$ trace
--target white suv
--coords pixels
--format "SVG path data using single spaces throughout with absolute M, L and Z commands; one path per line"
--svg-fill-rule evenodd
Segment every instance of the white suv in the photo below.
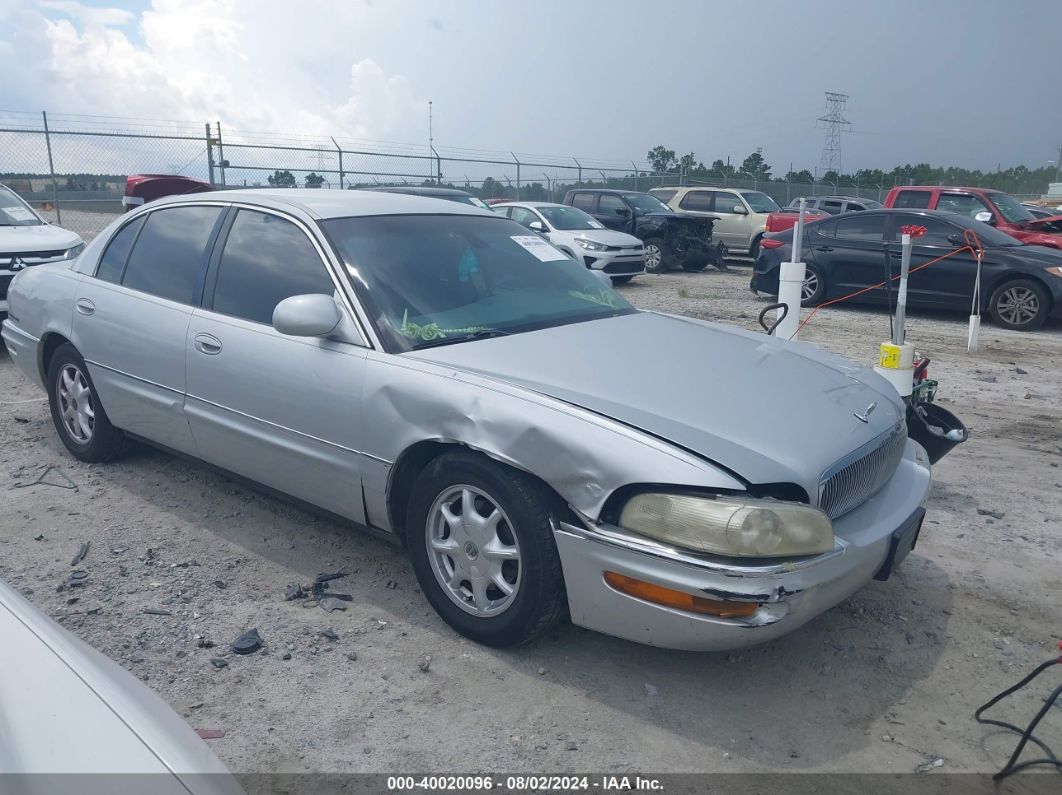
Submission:
M 45 263 L 72 259 L 78 255 L 84 247 L 84 242 L 77 234 L 61 228 L 47 224 L 35 211 L 12 190 L 0 183 L 0 321 L 8 314 L 7 292 L 9 285 L 15 274 L 26 267 Z
M 757 258 L 761 239 L 765 231 L 768 213 L 781 211 L 780 206 L 768 195 L 760 191 L 714 187 L 671 187 L 650 189 L 651 193 L 677 212 L 714 219 L 713 230 L 713 240 L 724 244 L 729 253 Z
M 584 211 L 567 205 L 544 202 L 507 202 L 493 205 L 491 209 L 523 225 L 549 240 L 552 244 L 589 268 L 602 271 L 610 277 L 613 283 L 627 283 L 636 275 L 645 273 L 645 254 L 642 241 L 632 235 L 609 229 Z

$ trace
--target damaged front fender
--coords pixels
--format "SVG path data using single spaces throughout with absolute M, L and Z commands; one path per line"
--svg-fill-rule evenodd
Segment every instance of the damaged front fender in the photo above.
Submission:
M 710 489 L 743 490 L 746 485 L 706 461 L 647 434 L 559 400 L 483 376 L 408 357 L 369 354 L 363 399 L 365 451 L 363 483 L 369 524 L 392 531 L 397 523 L 391 513 L 405 509 L 388 503 L 401 473 L 396 465 L 407 451 L 425 443 L 461 445 L 540 478 L 558 493 L 578 514 L 596 519 L 609 495 L 619 487 L 635 483 L 664 483 Z

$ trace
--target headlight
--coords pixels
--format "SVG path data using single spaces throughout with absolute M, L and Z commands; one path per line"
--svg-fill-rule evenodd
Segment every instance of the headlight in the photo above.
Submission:
M 687 549 L 710 554 L 745 557 L 770 557 L 818 554 L 831 551 L 834 545 L 832 524 L 825 512 L 798 503 L 730 497 L 705 497 L 652 493 L 632 497 L 620 512 L 619 525 L 627 530 Z
M 58 258 L 58 261 L 71 260 L 77 257 L 85 248 L 85 244 L 81 243 L 64 252 L 62 256 Z
M 582 248 L 593 251 L 607 251 L 608 246 L 605 244 L 583 238 L 577 238 L 575 242 Z

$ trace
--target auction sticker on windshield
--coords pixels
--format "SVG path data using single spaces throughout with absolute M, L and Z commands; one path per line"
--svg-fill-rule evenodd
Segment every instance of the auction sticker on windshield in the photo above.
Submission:
M 24 208 L 15 206 L 2 208 L 2 211 L 12 218 L 14 220 L 19 221 L 34 220 L 34 215 L 29 211 Z
M 549 243 L 543 239 L 532 235 L 519 235 L 515 236 L 510 236 L 512 240 L 529 252 L 542 262 L 561 261 L 568 259 L 567 255 L 555 248 Z

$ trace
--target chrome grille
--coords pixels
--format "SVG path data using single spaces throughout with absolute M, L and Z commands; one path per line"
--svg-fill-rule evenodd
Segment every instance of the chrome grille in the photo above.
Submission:
M 888 432 L 855 451 L 823 473 L 819 487 L 819 507 L 832 518 L 837 518 L 861 505 L 881 488 L 892 477 L 903 455 L 907 439 L 906 423 L 901 421 Z

